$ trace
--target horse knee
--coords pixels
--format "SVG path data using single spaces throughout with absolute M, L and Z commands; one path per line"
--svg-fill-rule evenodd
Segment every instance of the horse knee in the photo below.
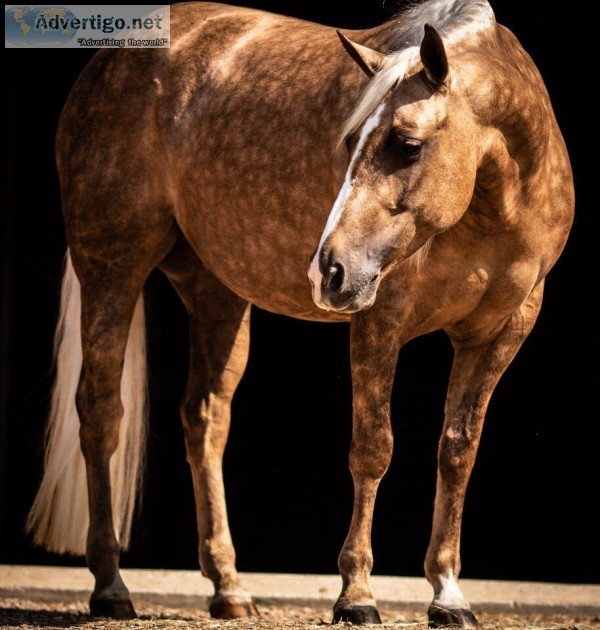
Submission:
M 444 479 L 453 480 L 460 478 L 470 471 L 473 465 L 475 452 L 478 442 L 478 438 L 466 431 L 457 431 L 452 428 L 444 432 L 440 441 L 438 461 L 440 473 Z
M 393 447 L 393 437 L 390 427 L 378 427 L 371 425 L 356 429 L 351 443 L 350 458 L 350 468 L 353 476 L 362 479 L 381 479 L 387 470 L 391 462 Z

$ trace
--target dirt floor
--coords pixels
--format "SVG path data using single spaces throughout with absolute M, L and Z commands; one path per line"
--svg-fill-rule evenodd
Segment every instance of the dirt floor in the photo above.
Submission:
M 91 619 L 86 613 L 85 604 L 48 604 L 12 599 L 0 599 L 0 628 L 78 628 L 104 630 L 163 628 L 198 628 L 208 630 L 273 630 L 279 628 L 291 630 L 320 630 L 332 620 L 330 610 L 295 607 L 261 607 L 262 618 L 258 620 L 219 621 L 210 619 L 205 610 L 176 610 L 153 605 L 138 605 L 139 619 L 126 622 L 117 622 L 104 619 Z M 600 629 L 600 617 L 590 618 L 578 618 L 558 616 L 548 617 L 535 616 L 525 617 L 502 615 L 479 615 L 483 630 L 517 629 L 576 630 Z M 384 623 L 383 628 L 424 630 L 428 627 L 423 615 L 385 611 L 380 611 Z

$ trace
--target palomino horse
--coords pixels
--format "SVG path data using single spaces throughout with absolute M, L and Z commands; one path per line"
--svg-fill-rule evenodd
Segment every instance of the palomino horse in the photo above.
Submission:
M 251 599 L 239 582 L 227 519 L 221 465 L 230 422 L 230 402 L 247 363 L 250 304 L 278 313 L 315 321 L 350 321 L 354 417 L 350 463 L 355 489 L 353 518 L 338 561 L 344 585 L 333 618 L 360 623 L 380 621 L 367 580 L 372 567 L 371 524 L 377 488 L 391 458 L 390 395 L 399 348 L 408 340 L 441 328 L 449 333 L 455 352 L 439 454 L 439 469 L 432 535 L 424 567 L 435 594 L 428 614 L 435 625 L 454 623 L 469 629 L 477 623 L 458 585 L 460 528 L 465 494 L 491 392 L 534 325 L 541 304 L 545 277 L 563 250 L 573 217 L 574 194 L 568 156 L 543 83 L 532 61 L 507 29 L 497 24 L 486 0 L 428 0 L 379 27 L 339 37 L 334 29 L 268 13 L 209 3 L 187 3 L 172 7 L 172 47 L 168 50 L 102 50 L 81 74 L 64 108 L 57 137 L 57 156 L 69 248 L 57 338 L 57 372 L 44 477 L 28 522 L 37 542 L 55 551 L 84 553 L 97 582 L 89 604 L 94 614 L 128 618 L 135 613 L 118 568 L 120 547 L 127 546 L 143 452 L 145 368 L 142 293 L 146 276 L 157 266 L 167 275 L 189 313 L 191 351 L 188 386 L 181 409 L 197 507 L 200 565 L 216 588 L 209 611 L 218 618 L 257 614 Z

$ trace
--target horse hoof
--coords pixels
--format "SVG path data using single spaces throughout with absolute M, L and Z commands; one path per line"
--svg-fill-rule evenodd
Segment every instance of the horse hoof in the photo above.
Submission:
M 260 615 L 256 606 L 252 601 L 241 601 L 237 598 L 221 598 L 215 597 L 211 603 L 209 609 L 211 617 L 219 619 L 235 619 L 253 617 L 259 619 Z
M 137 615 L 131 600 L 127 599 L 94 599 L 90 600 L 90 615 L 96 617 L 104 617 L 123 620 L 136 618 Z
M 374 606 L 366 605 L 350 606 L 352 605 L 345 605 L 334 608 L 333 617 L 333 624 L 337 623 L 348 622 L 354 625 L 381 624 L 381 619 L 377 610 Z
M 428 610 L 429 625 L 433 628 L 456 627 L 471 630 L 475 630 L 479 628 L 479 624 L 475 616 L 471 610 L 467 609 L 461 609 L 443 608 L 439 606 L 431 605 Z

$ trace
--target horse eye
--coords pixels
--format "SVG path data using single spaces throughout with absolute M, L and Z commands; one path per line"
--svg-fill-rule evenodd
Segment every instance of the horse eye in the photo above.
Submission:
M 422 150 L 422 144 L 418 141 L 411 139 L 407 139 L 402 142 L 401 147 L 403 153 L 412 158 L 418 157 Z
M 391 133 L 389 140 L 389 145 L 391 149 L 402 154 L 411 159 L 414 160 L 419 156 L 422 150 L 423 144 L 422 142 L 416 139 L 397 135 L 396 133 Z

